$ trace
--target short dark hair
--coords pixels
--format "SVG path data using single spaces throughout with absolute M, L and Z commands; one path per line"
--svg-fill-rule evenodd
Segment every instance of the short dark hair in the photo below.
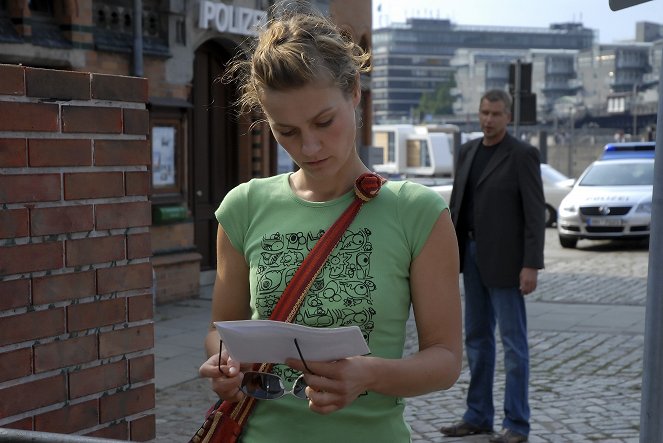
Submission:
M 504 103 L 506 112 L 510 114 L 513 101 L 510 94 L 506 91 L 501 89 L 493 89 L 484 93 L 481 98 L 480 103 L 484 100 L 488 100 L 490 102 L 495 102 L 500 101 Z

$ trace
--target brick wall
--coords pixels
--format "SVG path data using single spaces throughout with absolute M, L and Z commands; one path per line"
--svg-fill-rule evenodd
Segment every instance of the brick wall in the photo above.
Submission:
M 147 86 L 146 79 L 0 65 L 0 427 L 143 441 L 155 438 L 154 345 L 151 250 L 149 227 L 151 223 L 148 131 Z

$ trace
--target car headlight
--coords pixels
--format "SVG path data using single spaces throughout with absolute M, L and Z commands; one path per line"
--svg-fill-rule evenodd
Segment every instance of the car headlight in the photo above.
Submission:
M 560 212 L 560 214 L 569 215 L 577 214 L 578 208 L 575 204 L 562 201 L 562 202 L 559 208 Z
M 651 214 L 652 208 L 652 203 L 653 202 L 650 201 L 646 202 L 639 203 L 635 211 L 637 213 L 646 213 Z

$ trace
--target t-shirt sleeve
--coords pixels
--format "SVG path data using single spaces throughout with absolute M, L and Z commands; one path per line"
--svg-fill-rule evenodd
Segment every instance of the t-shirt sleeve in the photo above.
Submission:
M 440 215 L 448 206 L 442 197 L 435 191 L 423 185 L 411 182 L 405 182 L 399 193 L 399 213 L 406 236 L 408 240 L 413 258 L 417 257 L 423 248 L 430 234 L 435 223 L 438 219 Z
M 243 183 L 232 189 L 224 198 L 215 213 L 216 218 L 234 247 L 243 254 L 245 241 L 245 237 L 249 224 L 248 192 L 249 188 L 249 183 Z

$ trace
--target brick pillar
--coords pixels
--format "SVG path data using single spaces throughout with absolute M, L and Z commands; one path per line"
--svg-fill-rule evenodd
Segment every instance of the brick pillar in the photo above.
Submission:
M 154 341 L 150 231 L 149 166 L 147 87 L 146 79 L 0 65 L 0 272 L 0 427 L 143 441 L 155 438 Z

